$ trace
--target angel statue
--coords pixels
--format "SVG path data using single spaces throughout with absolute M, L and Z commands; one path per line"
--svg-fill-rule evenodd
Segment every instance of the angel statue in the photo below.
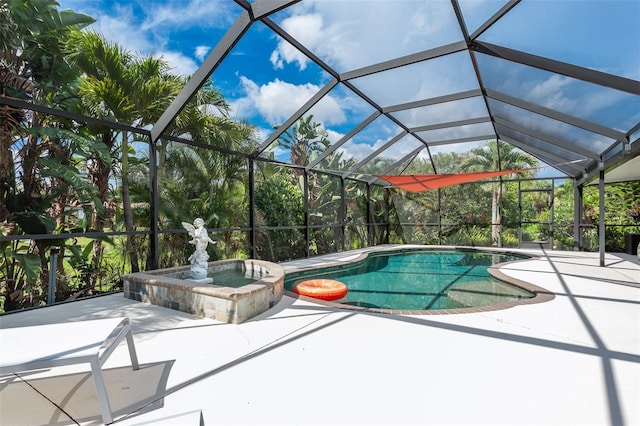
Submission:
M 194 279 L 199 279 L 206 278 L 208 270 L 208 266 L 207 262 L 209 258 L 206 250 L 209 243 L 215 244 L 215 242 L 209 237 L 202 218 L 196 218 L 193 224 L 182 222 L 183 227 L 187 230 L 192 239 L 188 242 L 195 245 L 195 251 L 189 258 L 191 265 L 190 277 Z

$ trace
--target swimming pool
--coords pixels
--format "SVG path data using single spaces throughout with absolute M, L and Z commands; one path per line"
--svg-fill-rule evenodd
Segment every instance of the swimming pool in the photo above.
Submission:
M 506 307 L 509 303 L 534 299 L 536 287 L 515 285 L 493 278 L 488 269 L 497 264 L 530 258 L 521 254 L 470 249 L 403 249 L 370 253 L 363 259 L 349 264 L 287 273 L 285 277 L 285 290 L 290 292 L 293 285 L 304 280 L 321 278 L 337 280 L 346 284 L 349 290 L 345 298 L 329 303 L 346 308 L 359 308 L 383 312 L 388 311 L 446 311 L 489 306 Z

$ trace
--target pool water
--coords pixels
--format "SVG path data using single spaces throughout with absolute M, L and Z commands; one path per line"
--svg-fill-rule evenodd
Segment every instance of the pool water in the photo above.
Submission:
M 521 288 L 498 280 L 490 276 L 487 269 L 494 264 L 527 258 L 520 255 L 470 250 L 427 250 L 380 252 L 371 254 L 365 259 L 353 264 L 288 274 L 285 278 L 285 289 L 290 290 L 295 283 L 308 279 L 319 278 L 335 279 L 346 284 L 349 290 L 348 294 L 335 303 L 372 308 L 403 310 L 434 310 L 484 306 L 502 302 L 535 297 L 532 293 Z
M 209 271 L 207 278 L 210 280 L 204 284 L 211 284 L 224 287 L 239 288 L 252 283 L 266 276 L 268 272 L 257 269 L 247 269 L 234 267 L 226 267 L 218 269 L 213 272 Z M 190 272 L 188 270 L 183 272 L 168 274 L 167 276 L 174 278 L 184 279 L 188 280 Z
M 225 287 L 238 288 L 256 281 L 264 276 L 264 274 L 253 272 L 255 271 L 244 271 L 232 269 L 224 269 L 226 270 L 221 270 L 209 275 L 209 277 L 213 279 L 213 284 L 223 286 Z

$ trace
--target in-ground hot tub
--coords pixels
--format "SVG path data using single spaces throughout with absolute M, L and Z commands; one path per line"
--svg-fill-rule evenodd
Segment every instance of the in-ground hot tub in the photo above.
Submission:
M 123 275 L 124 294 L 127 298 L 181 311 L 229 323 L 241 323 L 271 308 L 281 299 L 284 290 L 284 270 L 279 264 L 258 260 L 233 259 L 221 261 L 209 262 L 207 278 L 200 280 L 189 280 L 191 266 L 183 266 L 135 273 Z

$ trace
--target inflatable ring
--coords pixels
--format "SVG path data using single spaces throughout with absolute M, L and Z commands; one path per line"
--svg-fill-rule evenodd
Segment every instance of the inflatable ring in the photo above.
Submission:
M 330 301 L 339 299 L 343 297 L 348 293 L 348 289 L 346 285 L 339 281 L 328 279 L 313 279 L 300 282 L 296 284 L 292 287 L 292 291 L 298 294 L 324 300 Z

